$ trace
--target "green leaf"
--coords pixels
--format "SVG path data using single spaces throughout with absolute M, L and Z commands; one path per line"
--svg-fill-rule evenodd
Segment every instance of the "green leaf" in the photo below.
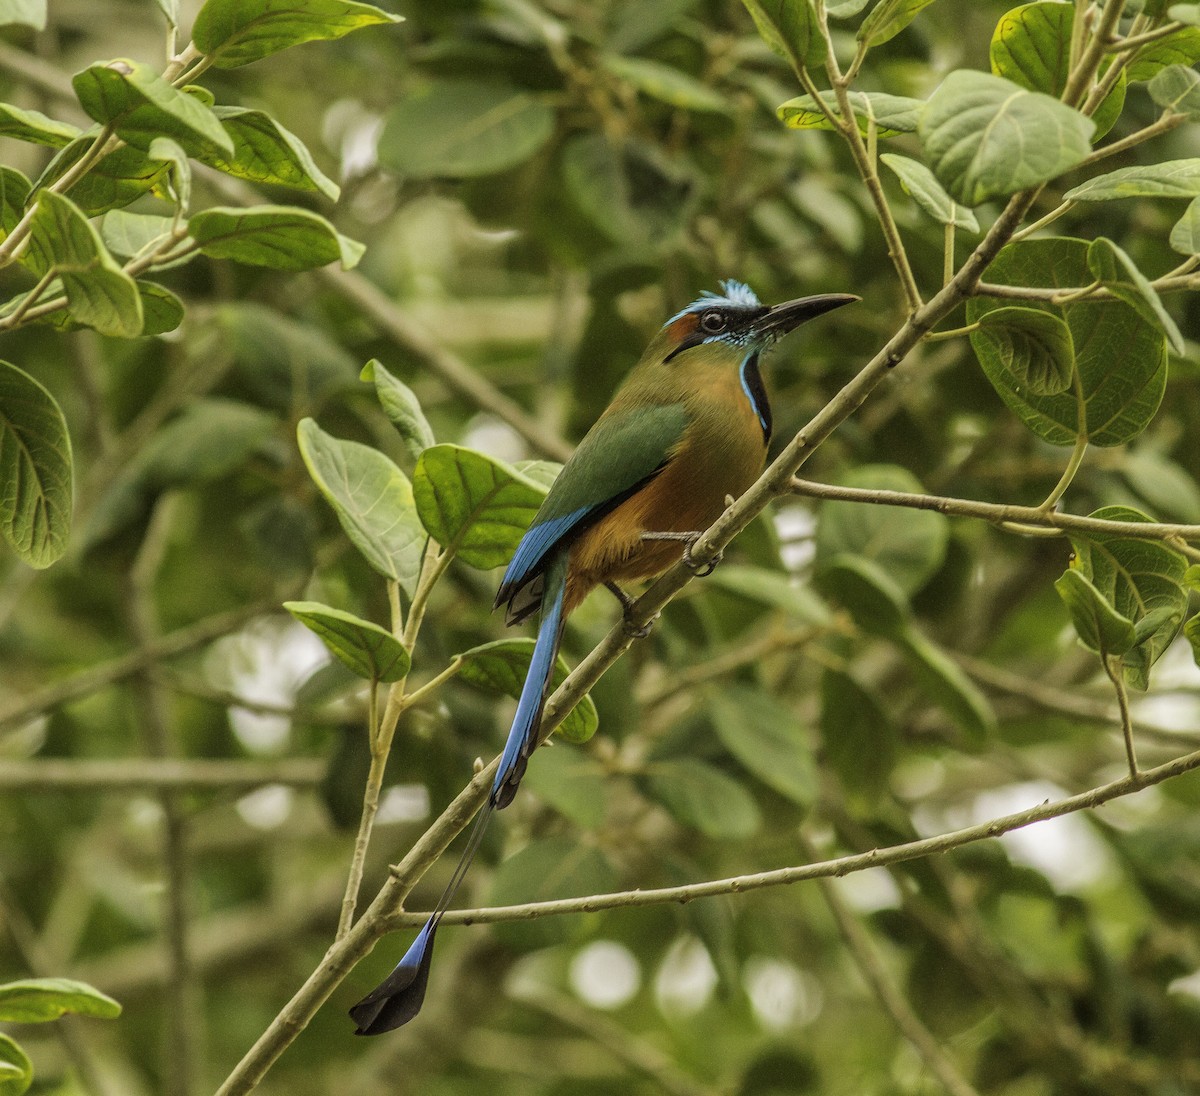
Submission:
M 423 451 L 436 444 L 436 439 L 422 411 L 416 396 L 409 387 L 395 377 L 376 359 L 372 359 L 364 366 L 360 376 L 362 380 L 373 384 L 379 402 L 388 418 L 397 429 L 410 455 L 414 461 L 420 457 Z
M 144 151 L 128 144 L 105 156 L 71 187 L 71 200 L 88 216 L 98 215 L 110 209 L 124 207 L 141 197 L 157 185 L 168 169 L 166 164 L 150 159 Z M 58 180 L 89 151 L 95 140 L 95 133 L 89 133 L 70 143 L 53 158 L 34 185 L 38 190 Z
M 0 135 L 22 141 L 55 148 L 62 148 L 80 135 L 81 131 L 78 127 L 49 117 L 35 110 L 19 108 L 10 104 L 0 103 Z
M 694 78 L 671 66 L 645 58 L 603 54 L 599 61 L 608 72 L 648 95 L 676 107 L 704 112 L 728 113 L 729 104 L 725 97 Z
M 536 764 L 531 765 L 525 775 L 522 786 L 575 824 L 585 829 L 599 829 L 604 823 L 607 782 L 606 775 L 600 766 L 581 751 L 565 746 L 539 751 Z
M 831 623 L 831 612 L 810 586 L 799 582 L 793 577 L 777 569 L 727 563 L 718 568 L 711 577 L 708 588 L 715 588 L 756 603 L 780 610 L 799 621 L 821 627 L 828 627 Z
M 902 634 L 907 626 L 910 610 L 903 591 L 886 571 L 873 561 L 844 551 L 826 560 L 816 574 L 815 579 L 818 588 L 845 608 L 864 632 L 894 638 Z
M 1173 34 L 1138 48 L 1126 71 L 1129 82 L 1145 82 L 1150 80 L 1162 70 L 1172 65 L 1190 66 L 1200 59 L 1200 28 L 1186 26 Z
M 144 320 L 142 336 L 158 335 L 176 330 L 183 321 L 185 314 L 183 302 L 174 293 L 157 283 L 139 279 L 136 284 L 141 299 Z
M 816 564 L 819 569 L 846 553 L 872 561 L 904 595 L 915 594 L 943 565 L 949 538 L 949 522 L 944 515 L 930 511 L 912 510 L 847 501 L 834 500 L 821 503 L 816 538 Z M 912 473 L 898 466 L 876 464 L 854 469 L 837 481 L 843 486 L 919 494 L 924 492 L 923 486 Z
M 873 119 L 879 137 L 883 138 L 916 132 L 925 104 L 922 100 L 876 92 L 849 91 L 848 95 L 850 106 L 862 134 L 866 135 Z M 777 109 L 777 115 L 789 128 L 834 130 L 834 126 L 819 108 L 811 95 L 803 95 L 787 101 Z M 833 92 L 822 92 L 822 100 L 836 116 L 840 117 L 839 105 Z
M 483 689 L 504 694 L 516 699 L 520 696 L 528 671 L 535 643 L 534 639 L 506 639 L 477 646 L 457 656 L 464 661 L 459 674 L 460 679 Z M 568 742 L 581 743 L 588 741 L 598 728 L 598 715 L 593 699 L 587 694 L 566 717 L 555 732 Z M 569 674 L 569 668 L 563 656 L 558 655 L 551 684 L 551 691 L 558 688 Z
M 1119 467 L 1120 473 L 1137 496 L 1149 503 L 1152 512 L 1160 513 L 1169 520 L 1176 520 L 1192 524 L 1200 524 L 1200 485 L 1181 465 L 1153 448 L 1146 446 L 1135 451 L 1127 450 Z
M 1137 197 L 1194 198 L 1200 196 L 1200 158 L 1188 158 L 1122 168 L 1090 179 L 1066 192 L 1065 199 L 1072 201 L 1103 201 Z
M 128 260 L 160 245 L 173 232 L 174 218 L 150 214 L 131 213 L 123 210 L 112 210 L 103 215 L 100 222 L 100 234 L 104 244 L 112 254 Z
M 1160 330 L 1145 321 L 1132 306 L 1118 300 L 1081 300 L 1050 311 L 1067 322 L 1075 349 L 1076 370 L 1085 406 L 1083 429 L 1092 445 L 1111 446 L 1128 441 L 1141 432 L 1152 419 L 1162 399 L 1166 381 L 1166 342 Z M 1080 287 L 1094 280 L 1087 264 L 1088 243 L 1077 239 L 1054 237 L 1019 241 L 1004 248 L 983 275 L 986 281 L 1009 285 L 1049 288 Z M 1024 388 L 1021 380 L 1009 369 L 991 341 L 974 331 L 970 342 L 988 378 L 1003 400 L 1035 434 L 1054 445 L 1073 445 L 1080 430 L 1079 409 L 1074 390 L 1053 395 L 1038 395 Z M 967 303 L 967 323 L 979 322 L 986 312 L 1011 306 L 1008 300 L 977 296 Z
M 1178 354 L 1184 353 L 1184 340 L 1174 321 L 1166 311 L 1155 289 L 1129 256 L 1111 240 L 1101 237 L 1092 241 L 1088 249 L 1088 266 L 1093 275 L 1115 296 L 1133 307 L 1145 320 L 1165 333 L 1170 347 Z
M 555 116 L 553 109 L 531 93 L 508 84 L 458 80 L 436 81 L 404 98 L 387 115 L 378 145 L 378 157 L 385 167 L 405 177 L 423 179 L 440 177 L 468 178 L 506 171 L 530 159 L 547 144 L 554 132 Z
M 72 452 L 65 419 L 53 396 L 39 382 L 9 362 L 0 362 L 0 483 L 6 485 L 0 495 L 0 532 L 23 561 L 36 568 L 46 568 L 64 554 L 70 529 L 72 502 Z
M 1193 650 L 1193 655 L 1195 663 L 1200 667 L 1200 614 L 1197 614 L 1187 621 L 1183 630 L 1186 638 L 1190 644 Z
M 135 459 L 138 473 L 147 484 L 156 489 L 212 482 L 223 479 L 241 467 L 251 455 L 264 449 L 276 431 L 277 421 L 273 415 L 259 408 L 228 398 L 209 397 L 190 401 L 184 410 L 164 426 L 142 448 Z
M 807 737 L 793 710 L 760 689 L 734 685 L 709 689 L 707 706 L 715 731 L 728 752 L 761 781 L 804 810 L 811 808 L 818 795 L 819 781 Z
M 28 1057 L 17 1043 L 8 1036 L 0 1033 L 0 1096 L 20 1096 L 28 1090 L 33 1080 L 33 1067 Z
M 292 46 L 312 41 L 337 39 L 355 30 L 374 25 L 400 22 L 403 18 L 368 4 L 339 0 L 207 0 L 196 17 L 192 32 L 194 45 L 220 68 L 232 68 L 247 64 Z
M 412 487 L 406 476 L 387 456 L 365 445 L 335 438 L 321 430 L 310 417 L 299 422 L 298 439 L 301 454 L 317 487 L 333 508 L 344 531 L 374 570 L 397 582 L 410 598 L 413 594 L 424 556 L 425 533 L 417 516 Z
M 31 189 L 30 181 L 21 172 L 9 167 L 0 166 L 0 238 L 6 237 L 23 217 L 25 205 Z
M 1168 240 L 1172 249 L 1186 255 L 1200 254 L 1200 198 L 1196 198 L 1189 205 L 1182 218 L 1173 227 Z
M 996 716 L 988 700 L 959 666 L 939 647 L 935 645 L 914 627 L 909 626 L 896 638 L 897 645 L 906 656 L 917 683 L 930 699 L 944 710 L 964 733 L 967 747 L 979 748 L 996 725 Z
M 358 677 L 384 683 L 397 681 L 407 676 L 412 663 L 408 651 L 390 631 L 348 612 L 310 601 L 285 601 L 283 607 L 321 639 L 332 654 Z
M 593 843 L 581 841 L 575 836 L 566 835 L 535 839 L 499 865 L 493 878 L 487 899 L 489 906 L 510 905 L 577 897 L 610 891 L 616 884 L 616 872 L 602 851 Z M 562 917 L 542 917 L 534 920 L 497 924 L 490 930 L 510 947 L 541 948 L 563 943 L 579 935 L 584 927 L 580 918 Z
M 38 195 L 38 202 L 30 225 L 30 239 L 24 260 L 38 275 L 53 271 L 61 278 L 72 319 L 107 335 L 129 337 L 141 334 L 144 320 L 140 298 L 134 281 L 111 256 L 95 229 L 76 205 L 70 199 L 44 189 Z
M 40 31 L 45 29 L 47 17 L 47 0 L 0 0 L 0 25 L 23 24 Z
M 1124 656 L 1135 644 L 1134 622 L 1117 612 L 1090 580 L 1079 571 L 1071 567 L 1053 584 L 1069 612 L 1076 631 L 1082 643 L 1090 649 L 1104 655 Z
M 823 64 L 827 53 L 827 46 L 818 22 L 812 0 L 742 0 L 751 15 L 759 34 L 771 50 L 789 61 L 793 68 L 813 69 Z
M 716 839 L 733 839 L 748 838 L 758 831 L 761 825 L 761 817 L 754 799 L 742 785 L 713 766 L 691 758 L 652 762 L 638 783 L 648 797 L 664 806 L 677 821 Z
M 226 258 L 247 264 L 291 271 L 308 270 L 340 260 L 344 269 L 350 269 L 356 265 L 365 249 L 363 245 L 342 235 L 324 217 L 296 207 L 263 205 L 249 208 L 213 207 L 195 214 L 189 221 L 189 233 L 198 244 L 202 252 L 212 258 Z
M 339 199 L 340 187 L 319 169 L 303 142 L 269 115 L 262 111 L 238 107 L 219 106 L 213 110 L 233 145 L 232 155 L 223 154 L 223 150 L 214 144 L 202 144 L 195 152 L 197 159 L 226 174 L 259 184 L 285 186 L 308 191 L 318 191 L 333 201 Z
M 931 4 L 934 0 L 881 0 L 858 28 L 856 38 L 871 47 L 887 42 L 903 30 L 923 9 Z
M 180 211 L 186 213 L 190 207 L 191 187 L 191 164 L 186 152 L 179 143 L 168 137 L 157 137 L 149 143 L 148 157 L 151 161 L 165 163 L 169 169 L 167 180 L 177 202 Z
M 1171 5 L 1168 9 L 1168 17 L 1174 21 L 1194 26 L 1200 26 L 1200 4 L 1193 3 L 1189 4 L 1184 3 Z
M 1015 380 L 1018 395 L 1023 390 L 1039 395 L 1050 395 L 1064 392 L 1069 389 L 1075 370 L 1074 344 L 1069 326 L 1055 314 L 1041 309 L 1013 306 L 998 308 L 984 314 L 979 321 L 979 343 L 989 345 Z
M 62 978 L 37 978 L 0 984 L 0 1022 L 35 1023 L 55 1020 L 67 1013 L 112 1020 L 121 1014 L 121 1005 L 115 1000 L 86 983 Z
M 971 208 L 991 199 L 1007 196 L 1055 178 L 1084 160 L 1091 152 L 1089 141 L 1096 127 L 1093 121 L 1048 95 L 1025 90 L 1004 78 L 960 69 L 949 74 L 931 97 L 918 125 L 924 160 L 955 200 Z
M 899 178 L 903 190 L 913 198 L 921 208 L 939 223 L 958 227 L 974 233 L 979 231 L 978 221 L 971 211 L 958 205 L 946 192 L 929 168 L 917 161 L 895 154 L 884 154 L 880 158 Z
M 1182 65 L 1170 65 L 1155 75 L 1150 81 L 1147 89 L 1155 102 L 1161 106 L 1192 118 L 1200 117 L 1200 73 L 1189 67 Z
M 1061 98 L 1070 77 L 1071 45 L 1076 6 L 1068 3 L 1035 2 L 1016 7 L 1004 13 L 998 22 L 990 46 L 991 69 L 994 73 L 1030 90 Z M 1109 131 L 1123 109 L 1126 91 L 1126 78 L 1123 72 L 1093 115 L 1097 139 Z
M 1164 652 L 1177 632 L 1187 607 L 1187 596 L 1183 588 L 1187 570 L 1185 556 L 1162 543 L 1126 537 L 1118 533 L 1070 535 L 1076 555 L 1071 567 L 1091 583 L 1116 613 L 1132 622 L 1135 627 L 1145 618 L 1163 608 L 1170 611 L 1156 618 L 1161 622 L 1124 656 L 1125 672 L 1130 684 L 1139 689 L 1147 688 L 1150 668 Z M 1142 524 L 1152 519 L 1132 507 L 1110 506 L 1095 511 L 1091 517 Z
M 179 0 L 154 0 L 171 28 L 178 28 L 179 24 Z
M 439 445 L 423 450 L 414 472 L 413 487 L 417 510 L 426 530 L 444 549 L 456 554 L 464 563 L 482 570 L 507 564 L 546 495 L 545 488 L 504 463 L 467 448 L 453 445 Z
M 129 59 L 117 59 L 112 61 L 95 63 L 73 77 L 72 82 L 81 104 L 88 115 L 98 122 L 113 126 L 117 134 L 130 145 L 147 151 L 155 137 L 165 136 L 176 139 L 189 153 L 205 142 L 216 145 L 231 154 L 233 150 L 232 142 L 211 110 L 195 99 L 172 86 L 149 65 Z
M 896 762 L 898 738 L 895 726 L 880 698 L 847 673 L 827 668 L 822 674 L 820 727 L 823 745 L 822 761 L 831 767 L 847 792 L 871 803 L 878 801 L 887 790 L 889 778 Z

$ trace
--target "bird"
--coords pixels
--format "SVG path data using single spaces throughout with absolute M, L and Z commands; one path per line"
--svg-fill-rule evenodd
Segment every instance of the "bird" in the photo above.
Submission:
M 565 621 L 587 595 L 602 584 L 618 596 L 628 627 L 633 600 L 618 583 L 654 577 L 681 559 L 700 574 L 689 553 L 698 536 L 763 472 L 772 432 L 772 415 L 760 368 L 760 355 L 782 336 L 807 321 L 861 299 L 851 294 L 830 293 L 803 297 L 770 307 L 741 281 L 725 280 L 667 320 L 555 479 L 503 576 L 493 608 L 506 605 L 506 623 L 516 625 L 540 609 L 541 617 L 530 665 L 492 787 L 449 884 L 407 952 L 385 980 L 349 1010 L 359 1035 L 377 1035 L 407 1023 L 418 1013 L 426 992 L 436 930 L 465 875 L 492 812 L 512 802 L 540 736 L 539 731 Z

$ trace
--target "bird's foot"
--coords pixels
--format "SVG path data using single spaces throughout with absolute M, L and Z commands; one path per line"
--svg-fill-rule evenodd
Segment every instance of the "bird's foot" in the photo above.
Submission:
M 702 531 L 681 532 L 667 531 L 642 532 L 641 540 L 674 541 L 683 542 L 682 562 L 697 577 L 704 577 L 712 573 L 723 557 L 723 552 L 719 551 L 711 561 L 701 563 L 695 560 L 692 554 L 692 549 L 702 535 Z
M 649 621 L 642 625 L 634 625 L 632 621 L 632 612 L 637 601 L 614 582 L 608 581 L 603 584 L 618 600 L 622 606 L 623 629 L 627 635 L 636 640 L 646 638 L 651 632 L 659 614 L 655 614 Z

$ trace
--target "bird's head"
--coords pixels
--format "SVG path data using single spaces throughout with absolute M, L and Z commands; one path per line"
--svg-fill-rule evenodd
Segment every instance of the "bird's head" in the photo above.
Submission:
M 722 294 L 707 292 L 667 321 L 659 335 L 667 361 L 693 347 L 716 344 L 737 350 L 739 359 L 762 350 L 791 330 L 805 322 L 841 306 L 861 300 L 858 296 L 847 294 L 822 294 L 800 298 L 774 306 L 763 305 L 753 291 L 743 283 L 733 280 L 721 282 Z

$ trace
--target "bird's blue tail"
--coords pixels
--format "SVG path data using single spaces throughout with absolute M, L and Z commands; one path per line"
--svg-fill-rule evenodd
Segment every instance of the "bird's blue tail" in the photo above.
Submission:
M 563 627 L 563 610 L 566 586 L 566 560 L 552 562 L 546 572 L 541 621 L 528 672 L 489 797 L 477 817 L 458 864 L 435 909 L 399 963 L 377 988 L 348 1010 L 357 1025 L 356 1035 L 377 1035 L 407 1023 L 419 1012 L 425 995 L 436 932 L 443 914 L 453 900 L 473 859 L 493 810 L 507 806 L 515 795 L 532 751 L 536 748 L 541 718 L 552 678 Z

